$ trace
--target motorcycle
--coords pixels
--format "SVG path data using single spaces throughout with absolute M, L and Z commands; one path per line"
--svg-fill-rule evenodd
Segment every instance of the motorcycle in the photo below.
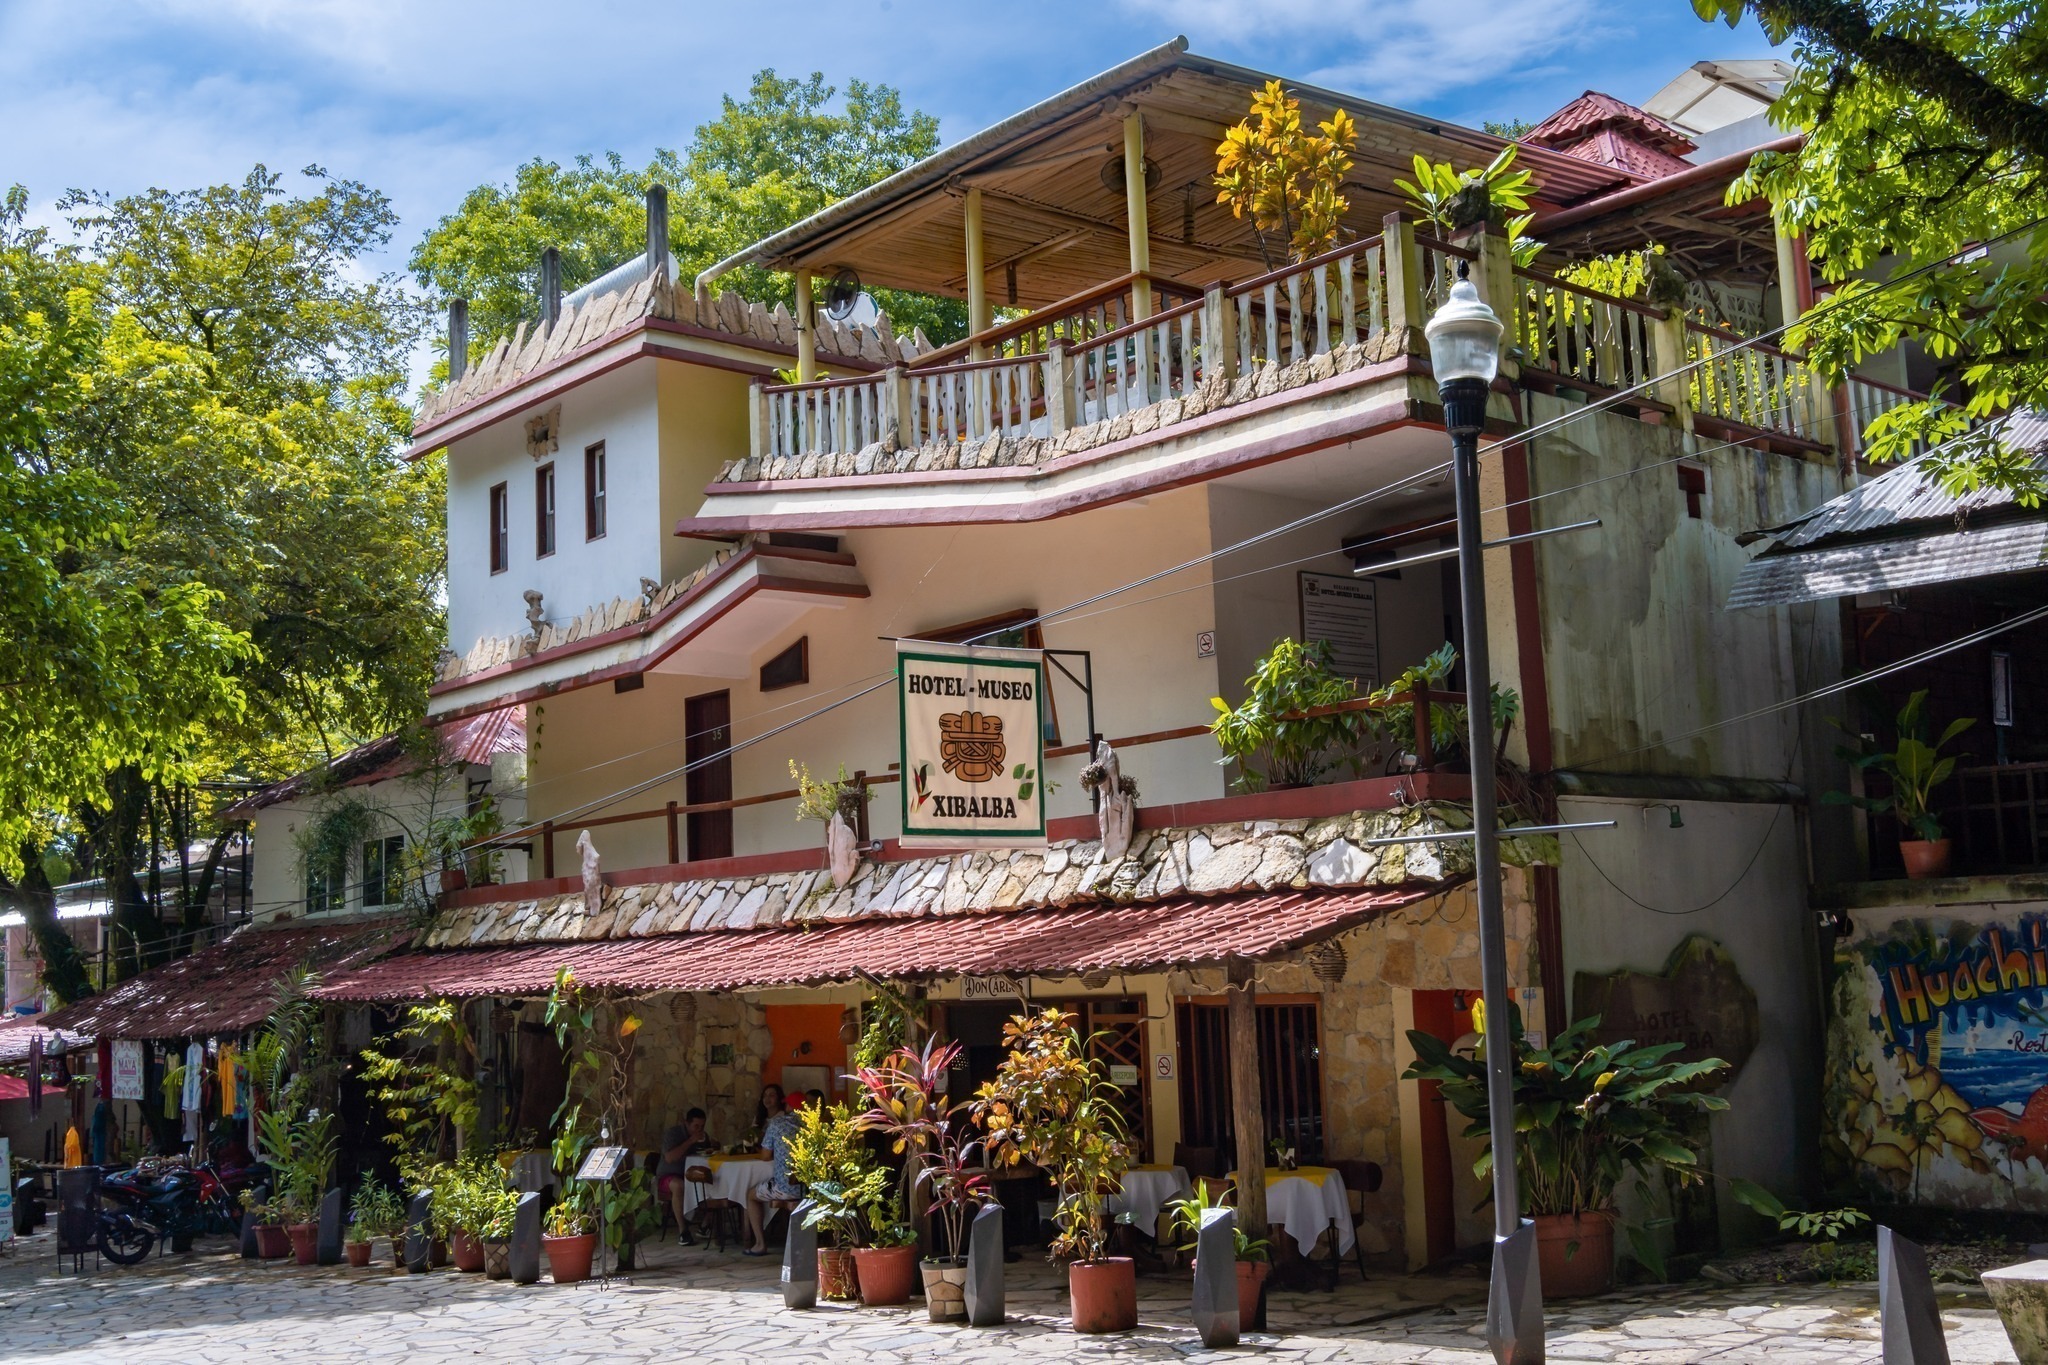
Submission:
M 102 1254 L 119 1265 L 133 1265 L 146 1258 L 152 1245 L 168 1239 L 174 1252 L 190 1251 L 194 1237 L 203 1233 L 228 1233 L 236 1229 L 239 1212 L 228 1182 L 241 1173 L 225 1176 L 209 1164 L 191 1167 L 181 1162 L 157 1159 L 105 1177 L 101 1184 L 102 1204 L 97 1235 Z

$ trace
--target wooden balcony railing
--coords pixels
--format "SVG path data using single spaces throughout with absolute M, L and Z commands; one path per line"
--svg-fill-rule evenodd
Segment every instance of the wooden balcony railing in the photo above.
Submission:
M 791 788 L 761 794 L 715 801 L 691 803 L 668 802 L 661 806 L 615 814 L 544 819 L 473 843 L 471 849 L 501 848 L 533 841 L 537 846 L 543 880 L 556 877 L 555 839 L 570 832 L 622 824 L 661 821 L 665 824 L 667 863 L 680 864 L 686 861 L 682 839 L 683 817 L 796 800 L 801 791 Z M 1423 688 L 1384 699 L 1359 698 L 1301 712 L 1284 719 L 1303 719 L 1417 703 L 1413 710 L 1415 771 L 1433 771 L 1437 766 L 1431 720 L 1435 707 L 1463 703 L 1456 695 Z M 1108 739 L 1119 752 L 1141 746 L 1211 735 L 1210 725 L 1205 723 Z M 1090 736 L 1090 741 L 1047 748 L 1047 760 L 1090 756 L 1101 736 Z M 859 770 L 851 779 L 864 789 L 899 782 L 900 774 L 892 771 L 874 776 Z M 869 836 L 865 827 L 867 803 L 862 800 L 859 839 L 865 845 Z

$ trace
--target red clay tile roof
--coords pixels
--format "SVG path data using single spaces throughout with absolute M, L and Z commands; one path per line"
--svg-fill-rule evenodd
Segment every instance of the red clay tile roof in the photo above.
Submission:
M 254 792 L 221 812 L 219 818 L 228 821 L 247 819 L 261 809 L 297 797 L 318 785 L 363 786 L 406 775 L 414 769 L 414 761 L 405 751 L 401 733 L 394 732 L 341 753 L 326 765 L 287 778 Z M 443 760 L 451 764 L 488 764 L 496 754 L 525 752 L 524 707 L 516 705 L 486 712 L 439 728 Z
M 1691 167 L 1682 157 L 1697 146 L 1677 129 L 1632 105 L 1596 91 L 1588 91 L 1528 131 L 1520 141 L 1595 164 L 1615 168 L 1644 179 L 1656 179 Z
M 122 982 L 110 990 L 37 1017 L 38 1024 L 109 1038 L 139 1040 L 236 1034 L 254 1025 L 269 1012 L 274 986 L 301 963 L 323 971 L 348 970 L 402 945 L 408 936 L 400 920 L 381 918 L 307 927 L 277 928 L 248 927 L 236 932 L 222 942 Z
M 728 990 L 823 983 L 868 976 L 1073 974 L 1097 970 L 1145 970 L 1265 957 L 1317 941 L 1444 890 L 1446 882 L 1417 886 L 1178 899 L 1139 905 L 1103 905 L 853 922 L 822 928 L 784 927 L 619 940 L 529 944 L 396 955 L 326 981 L 314 994 L 331 1000 L 386 1001 L 440 997 L 531 996 L 544 993 L 565 966 L 587 987 L 635 992 Z

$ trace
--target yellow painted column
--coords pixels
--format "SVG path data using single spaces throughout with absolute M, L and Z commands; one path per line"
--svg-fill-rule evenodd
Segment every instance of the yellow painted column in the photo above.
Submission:
M 1149 247 L 1149 219 L 1144 170 L 1144 134 L 1141 114 L 1134 109 L 1124 117 L 1124 160 L 1128 232 L 1131 272 L 1140 275 L 1150 274 Z M 1151 316 L 1151 289 L 1141 281 L 1133 289 L 1133 322 Z
M 993 325 L 987 296 L 986 263 L 983 229 L 983 196 L 980 187 L 971 187 L 966 190 L 964 210 L 965 268 L 970 336 L 978 336 Z M 970 351 L 971 359 L 985 359 L 985 347 L 977 342 Z
M 807 268 L 799 268 L 794 274 L 795 296 L 795 318 L 797 330 L 797 372 L 799 382 L 809 382 L 817 378 L 815 319 L 812 276 Z

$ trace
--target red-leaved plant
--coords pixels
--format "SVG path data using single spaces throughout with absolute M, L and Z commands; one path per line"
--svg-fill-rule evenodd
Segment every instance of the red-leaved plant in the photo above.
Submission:
M 966 1103 L 946 1104 L 947 1079 L 962 1051 L 960 1044 L 928 1040 L 921 1051 L 905 1046 L 891 1052 L 875 1065 L 858 1069 L 850 1078 L 859 1086 L 870 1107 L 856 1118 L 857 1127 L 889 1137 L 894 1152 L 905 1158 L 905 1184 L 927 1186 L 933 1212 L 941 1221 L 953 1259 L 964 1255 L 964 1232 L 968 1210 L 988 1194 L 987 1177 L 976 1167 L 973 1150 L 979 1143 L 966 1123 L 953 1121 Z

